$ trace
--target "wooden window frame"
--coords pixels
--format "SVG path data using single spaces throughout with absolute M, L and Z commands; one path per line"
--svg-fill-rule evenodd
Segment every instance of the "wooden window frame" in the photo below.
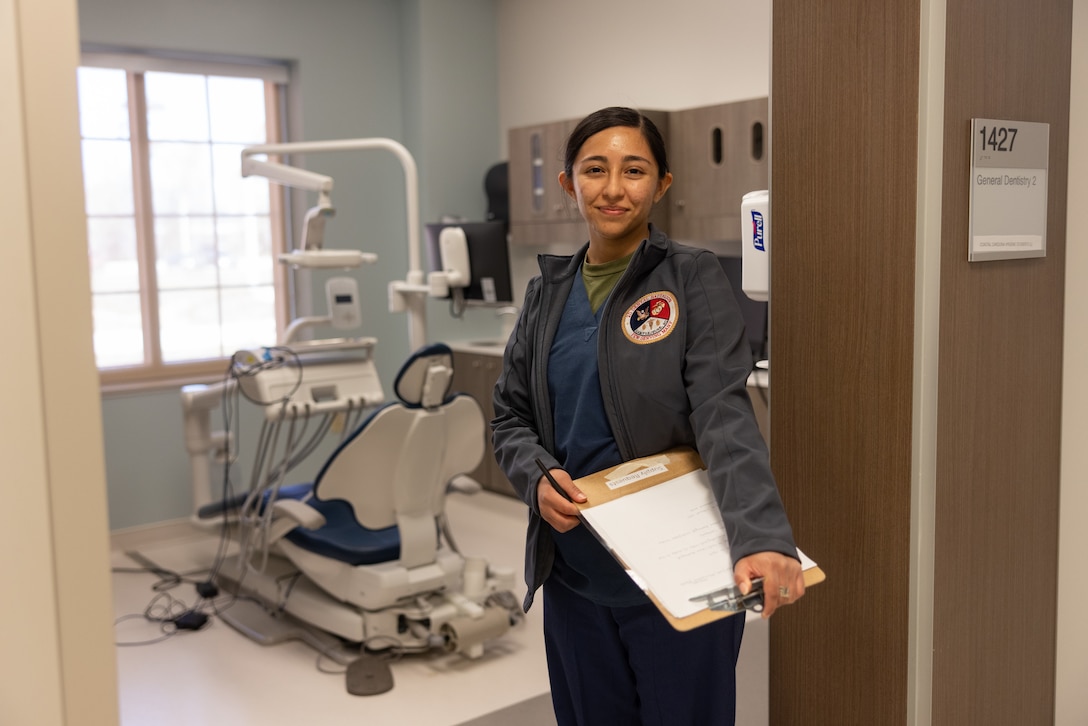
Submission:
M 100 387 L 103 393 L 167 389 L 190 383 L 205 383 L 223 379 L 230 357 L 221 357 L 173 363 L 163 362 L 161 351 L 158 302 L 157 290 L 155 238 L 155 215 L 152 207 L 150 161 L 144 76 L 147 71 L 158 71 L 241 77 L 254 77 L 252 72 L 241 72 L 228 64 L 183 60 L 179 61 L 134 55 L 84 53 L 83 65 L 125 70 L 129 103 L 130 144 L 132 160 L 134 211 L 143 333 L 144 362 L 136 365 L 99 368 Z M 286 68 L 272 69 L 265 78 L 266 143 L 280 143 L 285 137 L 282 111 L 286 94 Z M 272 259 L 287 250 L 287 206 L 283 187 L 269 184 Z M 286 329 L 290 315 L 288 272 L 283 265 L 274 263 L 273 278 L 276 331 L 279 336 Z

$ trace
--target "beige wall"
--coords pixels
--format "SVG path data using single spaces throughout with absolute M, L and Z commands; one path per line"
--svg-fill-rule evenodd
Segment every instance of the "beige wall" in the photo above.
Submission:
M 74 0 L 0 0 L 0 157 L 5 160 L 0 182 L 0 217 L 5 223 L 5 283 L 0 288 L 0 305 L 7 317 L 0 450 L 10 478 L 4 489 L 6 518 L 0 530 L 0 551 L 5 553 L 4 617 L 0 621 L 0 723 L 44 725 L 77 724 L 104 725 L 118 723 L 105 488 L 97 376 L 93 360 L 75 81 L 78 46 Z
M 1088 305 L 1088 207 L 1083 203 L 1088 197 L 1088 138 L 1084 137 L 1088 129 L 1088 0 L 1074 0 L 1070 116 L 1067 256 L 1063 378 L 1062 469 L 1055 722 L 1056 726 L 1081 726 L 1088 722 L 1088 621 L 1083 614 L 1088 598 L 1088 580 L 1084 579 L 1085 555 L 1088 550 L 1088 529 L 1084 525 L 1088 510 L 1088 390 L 1088 327 L 1085 315 Z
M 16 592 L 35 592 L 35 597 L 8 597 L 0 629 L 0 720 L 12 723 L 31 722 L 34 715 L 43 724 L 62 724 L 60 706 L 62 687 L 56 628 L 56 590 L 52 575 L 52 541 L 49 520 L 48 474 L 45 458 L 45 442 L 40 403 L 41 387 L 36 322 L 34 318 L 33 253 L 30 235 L 25 162 L 22 145 L 24 132 L 21 103 L 0 103 L 0 156 L 10 161 L 6 173 L 0 176 L 0 212 L 15 243 L 6 245 L 8 282 L 0 287 L 0 305 L 4 310 L 31 311 L 10 317 L 7 333 L 9 345 L 22 353 L 4 362 L 6 383 L 0 426 L 0 452 L 17 487 L 6 487 L 6 506 L 21 514 L 0 528 L 0 547 L 5 553 L 24 552 L 24 556 L 11 558 Z M 20 85 L 17 20 L 14 3 L 5 1 L 0 8 L 0 98 L 18 98 Z M 15 379 L 24 385 L 9 385 Z M 16 418 L 14 411 L 26 412 Z

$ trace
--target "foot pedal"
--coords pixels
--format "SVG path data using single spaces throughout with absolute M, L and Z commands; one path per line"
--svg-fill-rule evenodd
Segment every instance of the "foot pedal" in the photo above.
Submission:
M 393 689 L 393 678 L 388 659 L 383 657 L 364 653 L 347 666 L 346 677 L 346 687 L 349 694 L 360 696 L 377 695 Z

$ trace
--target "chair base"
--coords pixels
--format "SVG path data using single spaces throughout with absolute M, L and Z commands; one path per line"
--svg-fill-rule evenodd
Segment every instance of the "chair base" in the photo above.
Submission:
M 474 658 L 483 654 L 484 643 L 502 635 L 522 617 L 517 600 L 510 591 L 513 585 L 513 573 L 487 578 L 486 586 L 471 599 L 461 592 L 421 592 L 385 609 L 368 610 L 337 600 L 317 586 L 286 558 L 271 553 L 262 569 L 246 564 L 237 556 L 225 559 L 215 580 L 224 591 L 255 599 L 271 613 L 285 613 L 307 627 L 302 635 L 289 636 L 305 640 L 323 653 L 328 645 L 315 645 L 308 634 L 313 628 L 369 650 L 395 650 L 408 653 L 440 649 Z M 285 636 L 258 634 L 255 626 L 234 627 L 260 643 Z
M 461 589 L 464 559 L 447 547 L 439 547 L 434 553 L 433 562 L 408 569 L 396 559 L 367 565 L 353 565 L 330 557 L 322 556 L 284 539 L 276 543 L 276 552 L 286 558 L 312 582 L 335 599 L 366 611 L 382 610 L 419 594 L 442 591 L 451 592 Z

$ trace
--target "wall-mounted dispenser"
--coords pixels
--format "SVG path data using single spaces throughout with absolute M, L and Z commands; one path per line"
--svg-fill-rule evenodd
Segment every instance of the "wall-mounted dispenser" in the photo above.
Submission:
M 746 193 L 742 198 L 741 211 L 742 257 L 742 290 L 752 300 L 767 301 L 769 297 L 769 261 L 770 245 L 769 222 L 769 190 L 759 190 Z

